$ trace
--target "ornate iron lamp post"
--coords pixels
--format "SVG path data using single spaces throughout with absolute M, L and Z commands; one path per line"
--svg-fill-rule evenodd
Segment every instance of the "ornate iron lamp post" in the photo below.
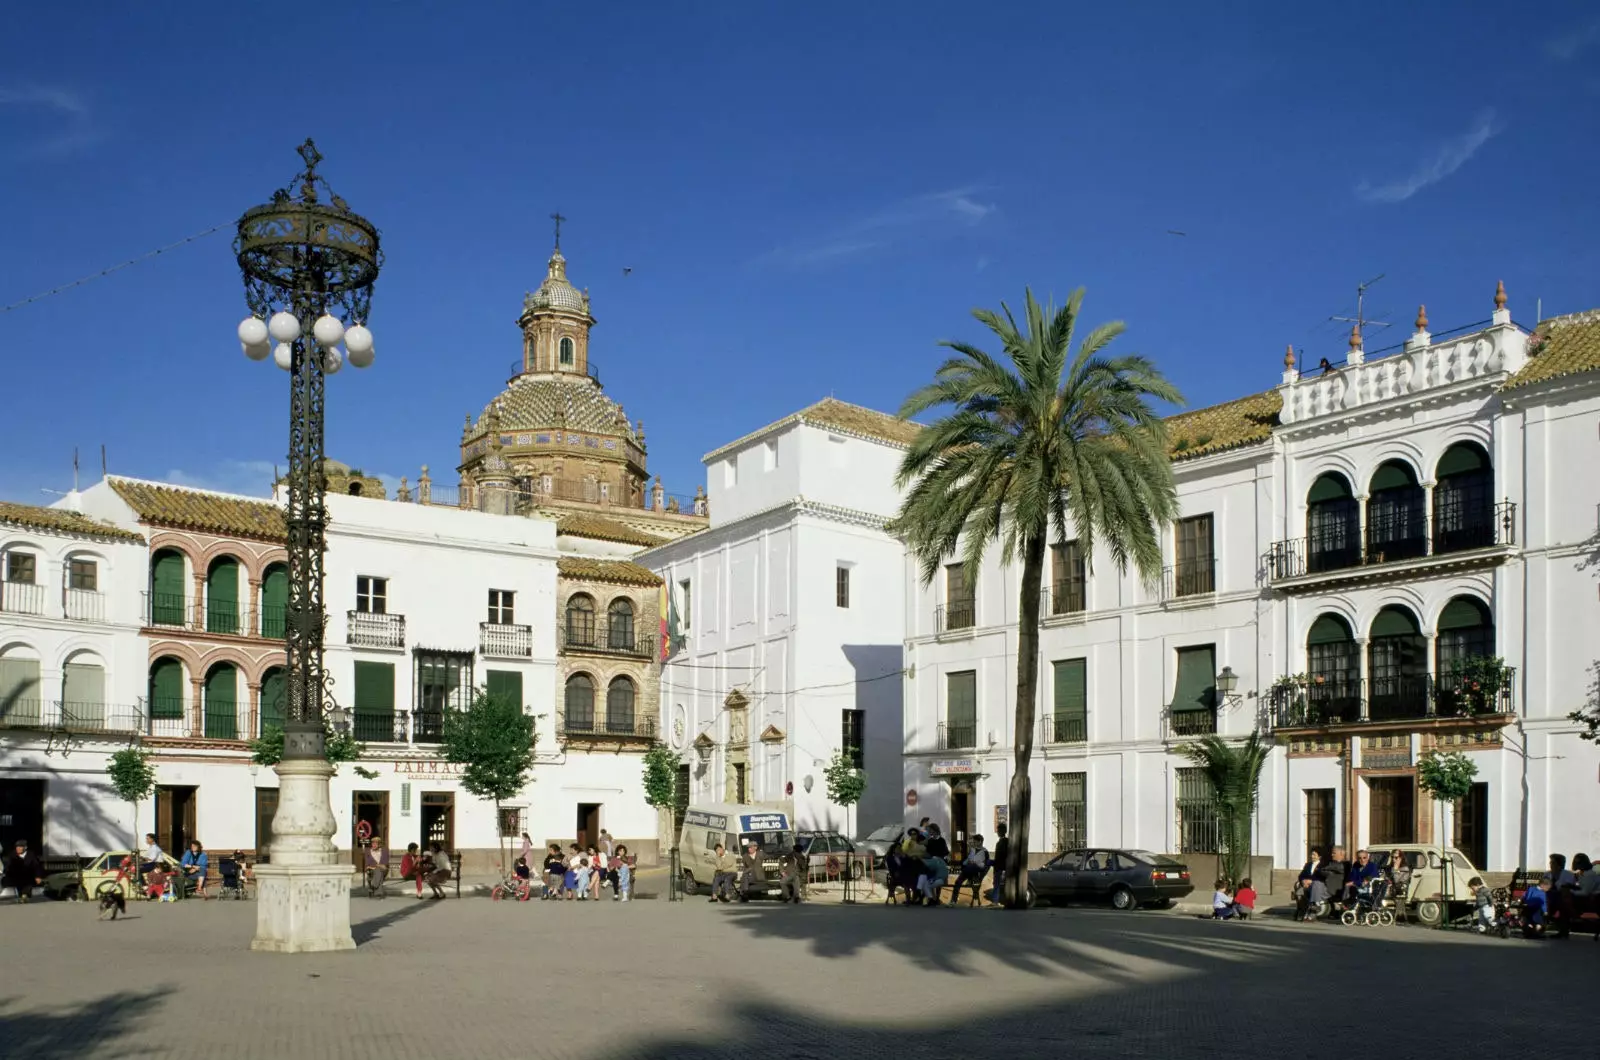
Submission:
M 299 149 L 305 168 L 291 185 L 274 193 L 271 202 L 248 210 L 239 220 L 235 248 L 251 314 L 238 329 L 245 355 L 256 362 L 270 357 L 291 375 L 287 513 L 289 587 L 285 628 L 287 667 L 284 752 L 279 764 L 280 792 L 270 862 L 258 868 L 258 926 L 252 949 L 276 952 L 314 952 L 355 948 L 349 925 L 349 865 L 340 863 L 332 839 L 336 829 L 328 785 L 334 771 L 323 756 L 329 716 L 342 715 L 333 705 L 323 664 L 325 523 L 324 418 L 326 377 L 339 371 L 344 360 L 361 369 L 373 363 L 373 340 L 365 325 L 381 260 L 377 229 L 330 190 L 315 169 L 322 158 L 309 138 Z

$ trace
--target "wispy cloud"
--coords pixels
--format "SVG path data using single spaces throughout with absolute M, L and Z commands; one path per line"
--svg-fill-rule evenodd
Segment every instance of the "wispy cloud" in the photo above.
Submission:
M 976 260 L 975 271 L 980 273 L 986 270 L 991 263 L 991 259 L 986 255 L 982 255 Z
M 900 200 L 872 213 L 826 230 L 817 235 L 777 247 L 754 260 L 753 264 L 778 264 L 801 267 L 816 266 L 885 249 L 956 230 L 978 226 L 995 213 L 998 207 L 979 198 L 985 188 L 970 186 L 919 195 Z
M 1445 141 L 1406 178 L 1375 185 L 1364 179 L 1355 190 L 1357 197 L 1367 202 L 1390 204 L 1406 201 L 1422 190 L 1447 178 L 1473 157 L 1489 140 L 1503 130 L 1493 109 L 1481 112 L 1467 132 Z
M 268 461 L 227 459 L 201 470 L 169 469 L 162 480 L 174 485 L 254 496 L 267 497 L 271 495 L 274 472 L 281 473 L 281 467 Z
M 1600 19 L 1596 19 L 1586 24 L 1576 27 L 1547 41 L 1546 49 L 1553 58 L 1560 62 L 1567 62 L 1586 50 L 1600 44 Z
M 38 86 L 15 88 L 0 87 L 0 112 L 12 112 L 30 117 L 42 130 L 10 146 L 8 153 L 15 157 L 39 157 L 60 156 L 92 144 L 100 135 L 87 102 L 80 96 L 64 89 Z

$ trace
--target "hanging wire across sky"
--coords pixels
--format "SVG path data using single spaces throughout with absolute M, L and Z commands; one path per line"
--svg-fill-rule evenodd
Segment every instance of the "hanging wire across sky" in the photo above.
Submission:
M 232 229 L 237 222 L 230 221 L 212 227 L 170 244 L 145 253 L 78 279 L 13 303 L 0 307 L 0 313 L 9 312 L 75 288 L 120 270 L 178 248 L 225 229 Z

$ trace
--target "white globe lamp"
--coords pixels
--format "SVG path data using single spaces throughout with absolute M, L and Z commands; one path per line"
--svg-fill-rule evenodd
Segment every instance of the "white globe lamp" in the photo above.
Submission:
M 289 343 L 295 341 L 300 335 L 300 326 L 296 317 L 292 314 L 280 311 L 272 316 L 268 324 L 268 330 L 272 338 L 281 343 Z
M 281 369 L 288 371 L 292 369 L 292 349 L 286 342 L 280 342 L 273 351 L 273 361 Z
M 262 361 L 272 354 L 272 346 L 268 343 L 264 342 L 258 345 L 252 345 L 245 343 L 241 343 L 241 348 L 245 356 L 252 361 Z
M 337 348 L 329 348 L 324 351 L 323 358 L 323 370 L 326 375 L 336 374 L 342 368 L 342 358 Z
M 345 330 L 341 322 L 335 317 L 330 314 L 325 314 L 316 320 L 313 326 L 313 335 L 317 342 L 325 349 L 330 349 L 338 345 L 344 336 Z

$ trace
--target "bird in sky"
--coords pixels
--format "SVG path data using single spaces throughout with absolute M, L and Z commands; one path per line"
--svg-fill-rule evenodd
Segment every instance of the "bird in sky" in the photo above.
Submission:
M 1187 233 L 1182 231 L 1174 230 L 1168 229 L 1170 230 L 1166 230 L 1168 234 L 1182 237 L 1186 237 Z
M 632 267 L 623 267 L 622 271 L 624 276 L 630 275 L 633 270 Z

